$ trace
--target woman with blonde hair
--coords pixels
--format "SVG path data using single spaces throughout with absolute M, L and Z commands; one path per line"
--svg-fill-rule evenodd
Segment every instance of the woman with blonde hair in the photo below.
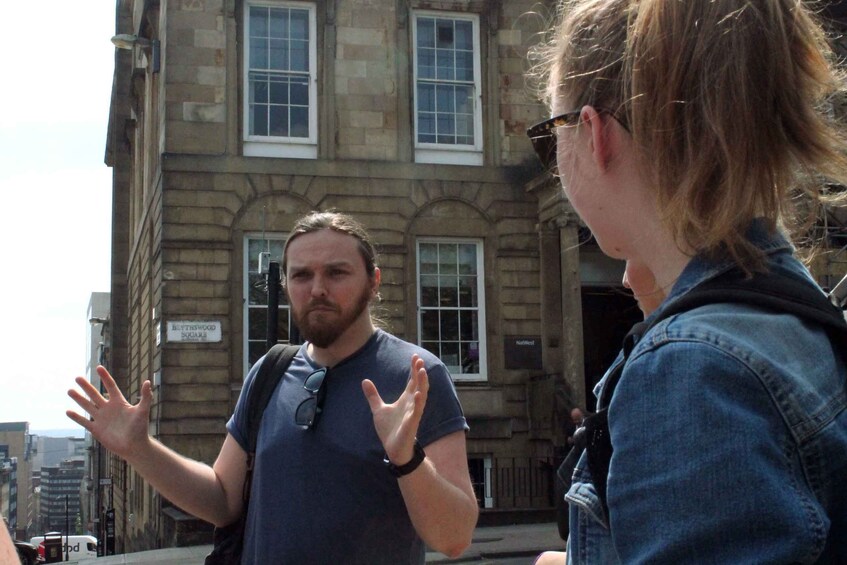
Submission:
M 826 36 L 805 1 L 789 0 L 579 0 L 562 2 L 559 21 L 537 53 L 553 117 L 528 130 L 540 160 L 560 177 L 565 194 L 607 255 L 644 266 L 665 297 L 648 322 L 695 287 L 734 270 L 747 277 L 767 272 L 816 285 L 785 235 L 796 216 L 792 204 L 825 200 L 827 187 L 847 181 L 844 141 L 829 119 L 828 97 L 842 86 L 831 65 Z M 567 498 L 571 508 L 568 563 L 847 563 L 847 370 L 842 350 L 820 325 L 760 306 L 738 302 L 709 304 L 665 318 L 646 332 L 630 352 L 608 405 L 608 427 L 612 451 L 602 499 L 585 454 L 577 466 Z

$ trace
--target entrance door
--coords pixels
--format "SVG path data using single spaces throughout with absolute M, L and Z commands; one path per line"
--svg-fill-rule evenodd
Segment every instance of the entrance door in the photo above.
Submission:
M 636 302 L 627 290 L 621 287 L 582 287 L 582 298 L 584 358 L 586 397 L 586 410 L 593 412 L 596 408 L 596 400 L 592 391 L 619 352 L 623 339 L 632 326 L 643 319 Z

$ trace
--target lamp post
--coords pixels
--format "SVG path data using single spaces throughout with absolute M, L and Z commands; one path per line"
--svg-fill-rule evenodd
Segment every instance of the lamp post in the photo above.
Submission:
M 65 561 L 69 561 L 69 494 L 66 493 L 65 498 L 65 505 L 66 509 L 65 516 L 66 520 L 65 527 L 65 535 L 66 539 L 65 544 Z
M 153 40 L 132 34 L 117 34 L 110 39 L 113 45 L 119 49 L 126 50 L 133 50 L 137 46 L 146 54 L 150 57 L 150 69 L 152 73 L 158 73 L 160 70 L 160 40 L 154 38 Z

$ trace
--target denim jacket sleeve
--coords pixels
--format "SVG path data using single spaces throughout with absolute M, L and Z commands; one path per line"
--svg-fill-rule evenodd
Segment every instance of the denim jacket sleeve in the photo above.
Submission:
M 608 410 L 613 451 L 608 481 L 609 528 L 614 548 L 622 563 L 770 563 L 815 562 L 825 547 L 829 522 L 808 475 L 816 455 L 807 451 L 812 434 L 802 437 L 803 421 L 821 410 L 832 410 L 832 419 L 838 414 L 830 402 L 839 394 L 836 385 L 806 382 L 807 368 L 820 362 L 823 375 L 841 376 L 825 335 L 815 335 L 804 329 L 797 333 L 798 320 L 783 316 L 767 333 L 773 339 L 786 329 L 787 343 L 766 343 L 756 328 L 776 318 L 742 307 L 721 306 L 702 308 L 707 323 L 697 323 L 696 315 L 685 323 L 662 323 L 634 350 Z

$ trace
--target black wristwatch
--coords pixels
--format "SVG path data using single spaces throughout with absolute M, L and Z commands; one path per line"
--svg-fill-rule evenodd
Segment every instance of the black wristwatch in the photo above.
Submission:
M 418 468 L 418 466 L 422 463 L 426 456 L 425 452 L 416 438 L 414 445 L 414 450 L 412 458 L 408 463 L 398 466 L 391 462 L 386 455 L 384 461 L 389 471 L 396 477 L 401 477 L 409 474 Z

